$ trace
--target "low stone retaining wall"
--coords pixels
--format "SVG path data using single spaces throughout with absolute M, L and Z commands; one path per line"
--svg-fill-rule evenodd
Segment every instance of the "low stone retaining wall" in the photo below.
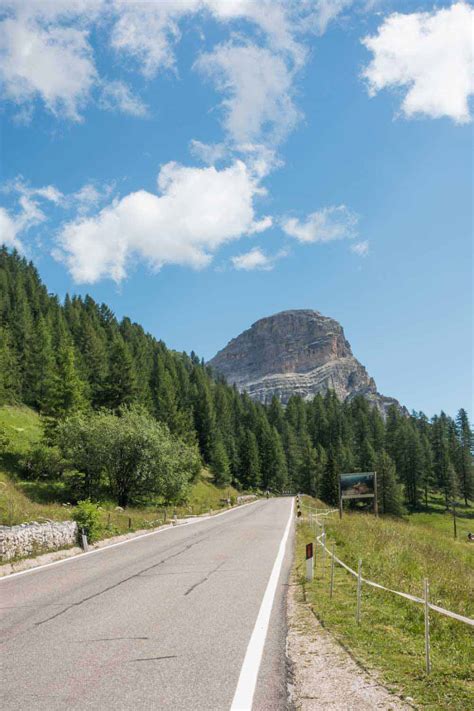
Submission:
M 55 522 L 39 523 L 35 522 L 13 526 L 0 526 L 0 562 L 7 562 L 17 558 L 22 558 L 75 545 L 78 539 L 78 530 L 77 523 L 73 521 L 64 521 L 62 522 Z
M 258 499 L 256 495 L 249 494 L 251 495 L 243 495 L 237 496 L 237 503 L 239 504 L 244 503 Z

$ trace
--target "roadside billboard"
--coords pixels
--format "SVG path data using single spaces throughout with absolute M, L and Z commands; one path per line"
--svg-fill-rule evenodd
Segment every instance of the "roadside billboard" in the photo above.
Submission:
M 375 472 L 361 472 L 363 473 L 347 474 L 340 474 L 340 483 L 341 497 L 342 499 L 365 498 L 369 498 L 375 496 L 376 488 L 375 480 L 376 476 Z

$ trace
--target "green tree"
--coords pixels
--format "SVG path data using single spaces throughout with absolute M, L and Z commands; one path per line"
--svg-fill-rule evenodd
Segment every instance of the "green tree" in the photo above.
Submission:
M 327 451 L 327 460 L 324 474 L 321 485 L 321 498 L 328 504 L 334 506 L 338 505 L 339 495 L 339 479 L 340 471 L 338 455 L 338 449 L 332 444 Z
M 473 457 L 472 453 L 473 445 L 473 436 L 467 413 L 464 409 L 460 409 L 457 415 L 456 422 L 457 434 L 459 441 L 458 468 L 459 476 L 459 489 L 466 505 L 468 504 L 468 500 L 474 499 L 474 488 Z
M 385 451 L 380 451 L 377 456 L 375 463 L 377 478 L 377 495 L 379 512 L 383 514 L 390 514 L 395 516 L 399 516 L 403 513 L 402 496 L 401 487 L 397 479 L 395 465 L 390 457 Z
M 229 460 L 222 438 L 220 436 L 215 439 L 214 445 L 211 466 L 211 470 L 216 484 L 220 486 L 229 485 L 231 482 L 231 474 Z

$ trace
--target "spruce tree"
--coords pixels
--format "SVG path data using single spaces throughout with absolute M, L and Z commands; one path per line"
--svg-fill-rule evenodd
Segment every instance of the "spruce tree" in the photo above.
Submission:
M 397 479 L 395 466 L 391 458 L 384 450 L 377 455 L 375 463 L 377 479 L 377 495 L 379 512 L 383 514 L 390 514 L 396 516 L 400 516 L 403 512 L 401 487 Z
M 457 434 L 459 441 L 458 468 L 459 476 L 459 488 L 466 506 L 469 500 L 474 499 L 474 483 L 473 460 L 472 450 L 473 448 L 473 436 L 467 413 L 464 409 L 460 409 L 457 415 L 456 422 Z
M 338 449 L 335 445 L 331 445 L 327 452 L 327 461 L 325 470 L 321 485 L 321 498 L 329 505 L 335 506 L 338 505 L 339 497 L 339 479 L 340 471 L 338 455 Z
M 222 438 L 219 435 L 214 441 L 211 465 L 211 470 L 216 484 L 220 486 L 229 485 L 231 482 L 231 474 L 229 460 Z

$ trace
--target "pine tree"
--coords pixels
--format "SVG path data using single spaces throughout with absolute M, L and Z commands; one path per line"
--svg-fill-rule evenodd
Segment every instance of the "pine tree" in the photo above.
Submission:
M 321 497 L 328 505 L 337 506 L 339 499 L 339 478 L 340 472 L 337 448 L 335 445 L 331 445 L 327 452 L 327 461 L 325 470 L 321 485 Z
M 397 479 L 395 466 L 391 458 L 385 451 L 381 451 L 377 456 L 375 464 L 376 468 L 377 482 L 377 495 L 379 512 L 383 514 L 388 514 L 400 516 L 403 512 L 401 487 Z
M 318 496 L 320 488 L 321 471 L 317 451 L 313 446 L 309 437 L 310 436 L 306 436 L 302 444 L 301 451 L 301 458 L 299 478 L 300 486 L 298 489 L 314 497 Z
M 131 354 L 129 348 L 120 336 L 116 336 L 111 345 L 109 360 L 109 370 L 104 390 L 104 404 L 109 408 L 113 410 L 117 410 L 122 406 L 131 404 L 136 401 L 137 389 L 137 378 Z
M 222 439 L 219 435 L 214 442 L 211 465 L 211 470 L 216 484 L 220 486 L 229 485 L 231 482 L 231 474 L 228 456 Z
M 239 476 L 240 482 L 244 488 L 259 488 L 261 485 L 261 470 L 259 452 L 256 436 L 254 432 L 245 428 L 240 440 L 239 455 Z
M 468 500 L 474 499 L 474 484 L 473 461 L 472 448 L 473 450 L 473 436 L 468 417 L 465 409 L 460 409 L 457 415 L 456 422 L 457 434 L 459 441 L 458 468 L 459 476 L 459 489 L 466 505 L 468 504 Z

